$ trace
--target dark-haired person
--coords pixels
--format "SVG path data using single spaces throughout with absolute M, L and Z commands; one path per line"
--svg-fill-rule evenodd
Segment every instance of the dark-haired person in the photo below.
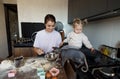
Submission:
M 37 32 L 33 46 L 34 48 L 34 52 L 35 50 L 36 55 L 43 55 L 47 53 L 52 51 L 54 49 L 51 47 L 59 47 L 62 41 L 60 33 L 54 30 L 55 28 L 56 19 L 55 19 L 54 15 L 50 14 L 47 14 L 44 19 L 44 23 L 46 28 L 38 32 Z

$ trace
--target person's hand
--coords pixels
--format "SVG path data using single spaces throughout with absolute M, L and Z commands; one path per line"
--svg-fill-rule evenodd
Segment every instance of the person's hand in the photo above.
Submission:
M 60 48 L 62 46 L 64 42 L 61 42 L 59 46 Z
M 95 50 L 93 49 L 95 48 L 90 48 L 90 49 L 93 54 Z
M 38 55 L 40 55 L 44 54 L 44 51 L 42 49 L 38 49 L 37 51 Z

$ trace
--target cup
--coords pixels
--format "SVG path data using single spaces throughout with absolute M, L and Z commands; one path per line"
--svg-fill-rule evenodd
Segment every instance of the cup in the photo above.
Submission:
M 45 79 L 45 73 L 43 68 L 37 68 L 37 74 L 40 78 L 41 79 Z
M 23 65 L 24 61 L 23 58 L 25 57 L 21 56 L 14 59 L 14 61 L 15 67 L 19 67 Z
M 45 72 L 41 72 L 40 75 L 40 79 L 45 79 Z

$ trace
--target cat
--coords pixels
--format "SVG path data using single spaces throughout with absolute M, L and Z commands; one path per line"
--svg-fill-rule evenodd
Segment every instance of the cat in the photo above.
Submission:
M 79 49 L 71 48 L 60 48 L 62 49 L 55 47 L 53 48 L 55 53 L 59 53 L 61 56 L 62 62 L 62 66 L 64 66 L 64 65 L 67 60 L 71 60 L 73 62 L 78 64 L 74 64 L 76 68 L 82 68 L 80 69 L 84 72 L 87 72 L 89 68 L 88 69 L 88 65 L 87 62 L 86 57 Z

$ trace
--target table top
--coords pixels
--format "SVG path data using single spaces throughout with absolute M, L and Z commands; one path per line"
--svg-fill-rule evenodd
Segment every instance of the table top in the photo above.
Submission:
M 19 66 L 21 67 L 16 68 L 14 65 L 16 64 L 13 64 L 13 60 L 3 60 L 0 65 L 0 79 L 40 79 L 40 78 L 37 74 L 37 69 L 39 68 L 43 68 L 45 72 L 49 71 L 52 67 L 57 67 L 56 63 L 53 61 L 49 61 L 43 57 L 30 57 L 26 58 L 23 58 L 25 59 L 20 62 L 24 62 Z M 66 72 L 65 74 L 64 68 L 59 68 L 60 72 L 58 76 L 56 77 L 59 79 L 67 79 Z M 16 70 L 16 73 L 14 77 L 9 78 L 8 75 L 8 74 L 10 70 Z M 5 69 L 4 63 L 5 64 L 7 65 Z M 10 62 L 6 64 L 5 62 Z M 3 66 L 3 70 L 2 68 Z

